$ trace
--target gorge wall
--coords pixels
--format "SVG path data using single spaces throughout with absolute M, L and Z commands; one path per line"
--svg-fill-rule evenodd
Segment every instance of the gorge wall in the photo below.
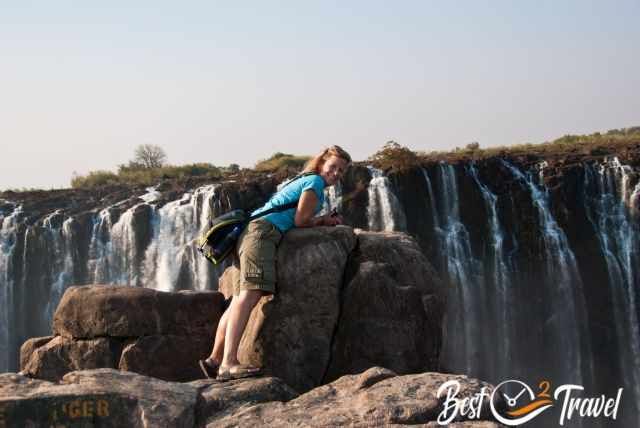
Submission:
M 534 156 L 500 157 L 452 163 L 432 162 L 389 174 L 361 164 L 350 170 L 339 188 L 328 190 L 325 210 L 337 206 L 348 224 L 368 230 L 403 230 L 414 236 L 443 279 L 449 283 L 443 346 L 440 355 L 441 370 L 463 373 L 495 383 L 517 378 L 536 386 L 541 380 L 584 385 L 590 395 L 614 395 L 618 387 L 624 387 L 623 426 L 638 426 L 640 394 L 640 336 L 638 298 L 638 216 L 640 208 L 640 148 L 633 148 L 615 153 L 567 154 L 545 158 Z M 214 289 L 225 266 L 216 269 L 198 255 L 191 242 L 206 225 L 208 218 L 234 208 L 256 208 L 268 198 L 280 180 L 268 175 L 258 179 L 231 181 L 181 188 L 165 184 L 152 189 L 120 189 L 108 192 L 59 191 L 36 195 L 6 194 L 0 206 L 0 371 L 17 369 L 19 347 L 26 338 L 48 334 L 53 312 L 65 289 L 72 284 L 106 283 L 141 286 L 153 282 L 161 290 Z

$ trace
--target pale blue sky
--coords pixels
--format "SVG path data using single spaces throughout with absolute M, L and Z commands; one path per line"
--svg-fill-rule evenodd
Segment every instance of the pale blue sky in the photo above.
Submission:
M 277 151 L 313 155 L 326 145 L 339 143 L 361 161 L 392 139 L 415 150 L 449 149 L 475 140 L 486 146 L 545 141 L 569 133 L 587 133 L 640 124 L 640 1 L 280 1 L 267 2 L 59 1 L 0 1 L 0 189 L 26 187 L 67 187 L 73 171 L 112 170 L 131 159 L 135 145 L 149 142 L 164 147 L 171 163 L 210 162 L 217 165 L 236 163 L 247 167 Z

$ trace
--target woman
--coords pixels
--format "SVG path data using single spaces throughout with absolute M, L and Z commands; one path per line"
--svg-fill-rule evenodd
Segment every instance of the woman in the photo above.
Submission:
M 306 164 L 302 175 L 290 181 L 263 206 L 252 214 L 256 214 L 276 206 L 280 206 L 298 200 L 297 207 L 285 211 L 272 213 L 251 222 L 240 236 L 237 249 L 240 268 L 240 280 L 234 284 L 234 296 L 229 307 L 224 313 L 219 322 L 212 352 L 207 359 L 199 361 L 200 366 L 206 376 L 225 380 L 253 376 L 260 373 L 260 368 L 240 364 L 237 357 L 238 347 L 251 312 L 262 296 L 275 293 L 277 247 L 284 233 L 294 227 L 335 226 L 343 221 L 341 217 L 328 215 L 314 216 L 321 210 L 324 200 L 324 188 L 336 184 L 341 178 L 351 162 L 349 154 L 337 145 L 326 149 Z

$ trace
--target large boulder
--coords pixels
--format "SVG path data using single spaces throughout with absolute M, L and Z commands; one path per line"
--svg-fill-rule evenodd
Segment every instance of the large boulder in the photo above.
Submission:
M 481 392 L 483 387 L 488 395 L 492 394 L 493 386 L 478 380 L 459 375 L 449 375 L 438 373 L 427 373 L 399 376 L 389 370 L 378 367 L 374 367 L 358 375 L 347 375 L 329 384 L 316 388 L 285 403 L 265 403 L 252 405 L 226 416 L 222 414 L 210 418 L 208 427 L 249 427 L 258 426 L 281 427 L 298 426 L 315 427 L 338 426 L 360 426 L 364 427 L 430 424 L 426 426 L 437 426 L 437 418 L 442 411 L 446 395 L 438 397 L 436 392 L 445 381 L 455 380 L 460 384 L 459 397 L 470 397 Z M 490 420 L 489 399 L 486 395 L 481 404 L 480 419 L 485 421 L 465 421 L 465 417 L 458 415 L 455 420 L 460 422 L 460 427 L 499 427 Z
M 401 374 L 413 373 L 437 370 L 439 352 L 441 344 L 441 323 L 444 300 L 442 293 L 444 286 L 414 239 L 404 233 L 378 233 L 356 230 L 359 244 L 352 254 L 347 269 L 344 288 L 341 299 L 341 313 L 333 343 L 332 358 L 325 382 L 334 380 L 345 374 L 359 373 L 373 366 L 382 366 Z
M 119 356 L 122 346 L 119 341 L 103 337 L 94 339 L 76 340 L 60 336 L 56 336 L 41 346 L 34 349 L 22 369 L 23 373 L 27 374 L 36 378 L 54 381 L 61 379 L 67 373 L 77 370 L 101 368 L 117 368 Z
M 195 423 L 195 410 L 198 399 L 198 389 L 192 385 L 168 382 L 127 372 L 122 372 L 112 369 L 97 369 L 70 373 L 65 376 L 59 384 L 29 378 L 12 373 L 0 374 L 0 409 L 3 410 L 0 421 L 11 427 L 69 426 L 80 427 L 131 427 L 135 428 L 158 427 L 192 428 Z
M 356 244 L 356 236 L 350 227 L 293 229 L 285 235 L 279 247 L 277 265 L 278 282 L 276 295 L 261 300 L 252 313 L 240 345 L 239 358 L 243 362 L 264 367 L 267 372 L 282 379 L 297 391 L 306 391 L 320 384 L 330 361 L 331 343 L 339 315 L 341 291 L 344 273 L 348 258 Z M 231 287 L 230 282 L 237 274 L 223 276 L 220 288 L 228 293 Z
M 385 365 L 402 374 L 436 370 L 441 341 L 442 283 L 412 237 L 402 233 L 386 233 L 364 232 L 346 227 L 295 229 L 285 235 L 278 253 L 278 282 L 276 295 L 262 299 L 252 313 L 240 345 L 239 356 L 241 362 L 262 366 L 269 374 L 279 377 L 300 393 L 345 374 L 356 373 L 376 365 Z M 238 275 L 238 268 L 232 267 L 220 279 L 220 290 L 228 296 Z
M 213 291 L 198 291 L 163 292 L 144 288 L 95 285 L 68 288 L 54 316 L 54 331 L 58 336 L 32 339 L 25 342 L 21 350 L 21 370 L 30 376 L 50 380 L 59 380 L 64 374 L 76 370 L 99 368 L 118 368 L 171 381 L 189 381 L 200 378 L 202 374 L 197 365 L 197 360 L 205 357 L 210 353 L 217 324 L 222 313 L 224 297 L 221 293 Z
M 115 337 L 130 337 L 173 334 L 182 336 L 207 335 L 214 331 L 221 313 L 223 297 L 220 293 L 213 291 L 181 291 L 174 294 L 141 287 L 113 286 L 93 286 L 74 286 L 67 289 L 56 310 L 53 321 L 53 330 L 54 334 L 72 338 L 90 338 L 106 336 Z
M 38 348 L 44 345 L 50 341 L 55 337 L 53 336 L 46 336 L 42 337 L 36 337 L 26 340 L 23 344 L 20 349 L 20 370 L 24 370 L 30 359 L 34 351 Z

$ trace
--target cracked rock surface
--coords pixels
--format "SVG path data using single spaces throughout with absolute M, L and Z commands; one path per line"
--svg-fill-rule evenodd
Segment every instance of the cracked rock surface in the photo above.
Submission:
M 441 340 L 441 325 L 443 302 L 443 285 L 413 238 L 403 233 L 375 233 L 341 226 L 291 230 L 279 246 L 277 295 L 262 299 L 252 313 L 239 348 L 239 358 L 241 362 L 264 367 L 270 375 L 278 377 L 299 392 L 304 392 L 345 374 L 356 373 L 376 365 L 389 367 L 401 374 L 436 370 Z M 235 267 L 229 267 L 220 280 L 220 291 L 229 296 L 240 271 Z
M 110 369 L 76 371 L 68 374 L 58 383 L 35 379 L 12 373 L 0 374 L 0 420 L 8 426 L 32 426 L 168 428 L 209 427 L 250 427 L 259 426 L 282 427 L 309 427 L 342 426 L 365 427 L 418 425 L 435 427 L 445 398 L 436 396 L 439 386 L 450 380 L 457 380 L 460 386 L 458 397 L 470 397 L 484 389 L 487 395 L 494 389 L 487 383 L 460 375 L 451 375 L 431 372 L 407 375 L 400 375 L 380 367 L 373 367 L 360 374 L 344 376 L 333 382 L 299 395 L 280 379 L 272 377 L 250 378 L 221 383 L 210 380 L 200 380 L 187 383 L 168 382 L 142 375 Z M 499 426 L 491 421 L 485 397 L 479 417 L 469 421 L 459 414 L 451 426 L 464 427 L 493 428 Z

